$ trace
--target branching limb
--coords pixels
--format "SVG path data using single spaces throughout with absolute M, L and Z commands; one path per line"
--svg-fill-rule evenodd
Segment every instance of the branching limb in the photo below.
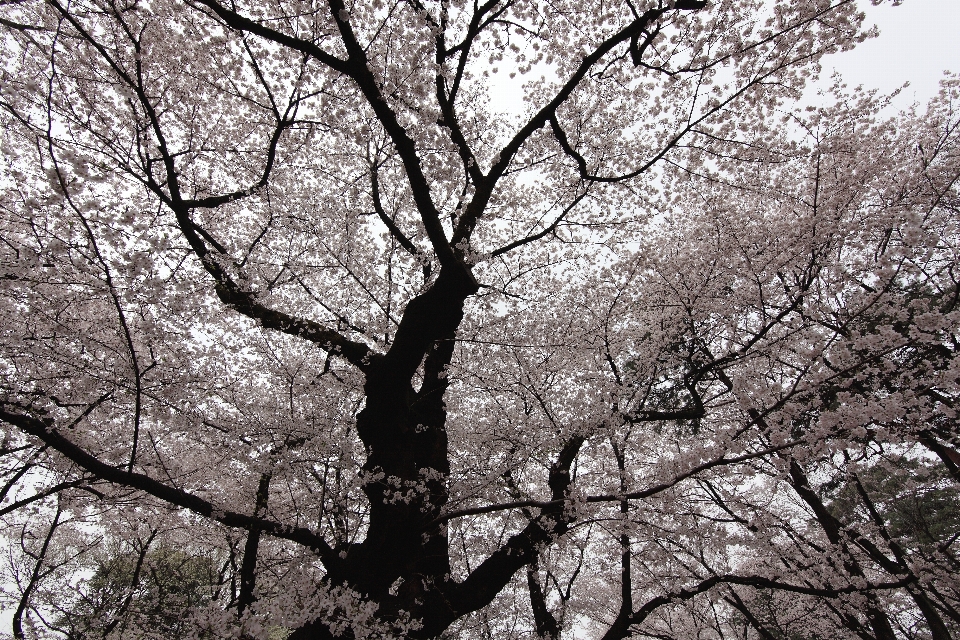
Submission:
M 526 570 L 528 590 L 536 629 L 538 637 L 547 640 L 558 640 L 560 636 L 560 626 L 554 615 L 549 611 L 545 595 L 538 576 L 538 564 L 535 557 Z
M 28 435 L 34 436 L 92 475 L 112 483 L 142 491 L 172 505 L 178 506 L 230 527 L 249 530 L 256 528 L 271 536 L 296 542 L 316 551 L 328 569 L 341 566 L 342 561 L 325 540 L 314 532 L 303 527 L 294 527 L 262 518 L 223 509 L 193 494 L 160 482 L 146 475 L 133 472 L 107 464 L 89 453 L 61 434 L 50 418 L 32 416 L 16 411 L 18 407 L 9 403 L 0 403 L 0 420 L 16 427 Z
M 566 102 L 589 72 L 591 68 L 613 49 L 630 39 L 634 33 L 640 33 L 667 11 L 666 7 L 648 10 L 624 28 L 603 42 L 582 60 L 576 69 L 559 90 L 552 100 L 543 107 L 520 129 L 501 151 L 482 184 L 478 186 L 477 195 L 491 191 L 499 178 L 504 174 L 513 158 L 527 140 L 538 130 L 547 124 L 551 118 L 555 118 L 557 110 Z M 454 245 L 469 238 L 482 212 L 482 207 L 472 207 L 466 211 L 458 223 L 451 241 Z
M 61 522 L 62 508 L 58 500 L 57 508 L 39 552 L 35 557 L 36 561 L 28 582 L 23 588 L 17 608 L 13 614 L 12 625 L 13 635 L 16 640 L 27 640 L 23 627 L 23 616 L 29 605 L 30 598 L 39 583 L 48 548 L 56 530 Z
M 370 166 L 371 186 L 371 196 L 376 214 L 388 229 L 392 237 L 394 237 L 404 250 L 419 260 L 424 260 L 423 254 L 417 246 L 407 237 L 386 212 L 383 207 L 380 192 L 378 169 L 376 162 L 371 162 Z
M 312 320 L 294 315 L 266 306 L 259 301 L 257 294 L 241 284 L 230 272 L 235 265 L 230 257 L 223 253 L 209 251 L 203 241 L 194 230 L 196 226 L 185 212 L 178 212 L 177 217 L 180 228 L 207 271 L 215 279 L 215 291 L 219 299 L 241 314 L 255 320 L 265 328 L 275 330 L 307 340 L 334 354 L 339 355 L 362 371 L 367 371 L 373 352 L 366 344 L 349 339 L 337 331 Z
M 258 321 L 265 328 L 276 330 L 308 340 L 333 353 L 340 355 L 359 369 L 366 370 L 371 354 L 368 345 L 350 340 L 336 331 L 313 321 L 270 308 L 258 301 L 256 294 L 243 285 L 232 272 L 240 273 L 239 268 L 219 241 L 193 221 L 189 212 L 196 206 L 214 206 L 214 202 L 192 201 L 181 196 L 175 153 L 170 150 L 160 122 L 160 118 L 143 84 L 140 73 L 133 75 L 123 68 L 83 25 L 57 0 L 51 0 L 52 5 L 97 52 L 111 68 L 121 82 L 130 88 L 143 109 L 157 142 L 166 178 L 166 188 L 155 182 L 148 170 L 147 177 L 148 187 L 173 211 L 179 228 L 208 273 L 215 279 L 217 296 L 240 313 Z M 281 134 L 281 127 L 275 131 L 274 140 Z M 321 55 L 319 50 L 307 53 Z
M 624 500 L 634 500 L 647 498 L 664 491 L 702 472 L 715 467 L 736 464 L 760 458 L 804 444 L 805 440 L 797 440 L 739 456 L 729 457 L 723 456 L 703 463 L 675 476 L 671 479 L 643 490 L 616 495 L 612 494 L 587 496 L 584 500 L 589 503 L 620 502 Z M 523 508 L 538 508 L 542 510 L 554 509 L 563 506 L 565 499 L 554 499 L 549 501 L 523 500 L 464 509 L 448 512 L 434 522 L 441 522 L 462 517 Z
M 431 197 L 429 183 L 423 171 L 414 141 L 400 123 L 396 114 L 390 106 L 369 66 L 366 50 L 359 42 L 349 20 L 349 12 L 341 0 L 329 0 L 330 14 L 340 33 L 348 58 L 344 60 L 331 55 L 310 41 L 288 35 L 244 16 L 214 0 L 196 0 L 196 4 L 211 10 L 232 29 L 253 34 L 280 45 L 305 53 L 330 68 L 352 79 L 360 89 L 374 113 L 393 143 L 404 167 L 419 212 L 428 236 L 442 265 L 456 266 L 455 256 L 440 221 L 440 215 Z
M 359 42 L 349 20 L 349 13 L 342 0 L 329 0 L 330 13 L 337 26 L 349 57 L 347 75 L 354 80 L 392 141 L 404 167 L 418 211 L 434 250 L 442 265 L 457 268 L 453 251 L 441 224 L 439 212 L 432 198 L 428 181 L 423 171 L 415 142 L 400 123 L 396 114 L 390 106 L 370 68 L 365 49 Z
M 798 585 L 760 576 L 716 575 L 702 581 L 695 585 L 653 598 L 632 614 L 630 624 L 639 624 L 660 607 L 681 601 L 686 601 L 721 584 L 741 585 L 764 589 L 771 589 L 832 599 L 845 594 L 864 593 L 902 588 L 912 583 L 914 579 L 909 577 L 894 581 L 871 583 L 859 586 L 851 585 L 840 587 L 817 587 L 806 585 Z
M 227 25 L 234 30 L 251 33 L 265 39 L 306 54 L 328 67 L 345 75 L 350 75 L 349 63 L 328 53 L 312 42 L 288 35 L 282 32 L 245 17 L 214 0 L 187 0 L 188 4 L 203 6 L 211 10 Z
M 62 491 L 72 488 L 82 487 L 90 481 L 87 477 L 73 481 L 61 482 L 26 498 L 14 502 L 0 509 L 0 516 L 3 516 L 25 506 L 59 493 Z
M 464 135 L 455 108 L 457 95 L 469 57 L 470 49 L 479 34 L 487 24 L 507 10 L 511 3 L 498 0 L 489 0 L 474 11 L 464 39 L 460 44 L 448 49 L 445 40 L 446 14 L 441 15 L 441 25 L 433 25 L 437 29 L 436 44 L 436 61 L 440 71 L 449 56 L 458 55 L 457 67 L 449 87 L 445 75 L 439 72 L 435 79 L 437 100 L 441 110 L 440 124 L 449 129 L 451 138 L 457 149 L 466 173 L 476 185 L 484 179 L 474 153 Z M 414 3 L 425 13 L 419 0 Z M 485 19 L 486 13 L 493 12 L 489 19 Z
M 570 212 L 586 197 L 588 191 L 584 190 L 568 205 L 563 210 L 552 223 L 536 234 L 529 235 L 490 252 L 490 257 L 496 257 L 509 252 L 519 247 L 539 240 L 549 235 L 555 235 L 559 226 Z
M 570 470 L 584 442 L 583 436 L 574 436 L 565 443 L 550 470 L 548 481 L 553 499 L 548 506 L 541 509 L 540 515 L 530 521 L 522 531 L 510 537 L 506 543 L 474 569 L 463 583 L 449 586 L 447 595 L 455 611 L 462 615 L 486 606 L 500 591 L 516 572 L 531 562 L 535 556 L 538 546 L 545 543 L 566 532 L 572 517 L 564 513 L 566 498 L 571 482 Z

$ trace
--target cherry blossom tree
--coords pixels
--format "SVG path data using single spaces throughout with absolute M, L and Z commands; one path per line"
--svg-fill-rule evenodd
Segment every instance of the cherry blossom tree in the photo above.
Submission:
M 17 637 L 154 637 L 163 632 L 149 620 L 172 620 L 186 637 L 313 638 L 403 637 L 910 638 L 941 640 L 960 635 L 957 397 L 958 393 L 959 83 L 950 77 L 927 110 L 884 120 L 879 97 L 837 86 L 823 109 L 795 107 L 822 56 L 849 48 L 868 36 L 854 0 L 779 3 L 756 0 L 602 2 L 284 2 L 20 0 L 0 5 L 4 174 L 0 179 L 1 513 L 8 543 L 4 595 Z M 171 566 L 203 568 L 202 597 L 158 598 Z M 490 95 L 513 85 L 525 93 L 523 112 L 502 112 Z

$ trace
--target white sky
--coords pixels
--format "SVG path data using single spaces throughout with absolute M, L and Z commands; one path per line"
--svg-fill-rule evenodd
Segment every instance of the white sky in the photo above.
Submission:
M 825 77 L 829 77 L 831 70 L 836 69 L 849 85 L 861 84 L 866 88 L 876 88 L 889 93 L 909 80 L 911 86 L 898 97 L 896 104 L 902 107 L 914 102 L 924 103 L 936 94 L 945 70 L 960 72 L 960 0 L 905 0 L 900 6 L 893 6 L 888 0 L 885 4 L 875 7 L 863 2 L 868 24 L 876 24 L 880 31 L 879 37 L 866 41 L 851 51 L 829 57 L 822 62 Z

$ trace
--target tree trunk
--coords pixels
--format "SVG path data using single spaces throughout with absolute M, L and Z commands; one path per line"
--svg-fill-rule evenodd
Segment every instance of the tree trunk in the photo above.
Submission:
M 408 303 L 389 352 L 371 361 L 365 384 L 366 405 L 357 417 L 357 431 L 366 449 L 363 490 L 370 503 L 369 525 L 365 541 L 342 548 L 346 556 L 342 575 L 330 575 L 332 584 L 350 587 L 378 605 L 377 617 L 388 623 L 408 616 L 421 621 L 423 626 L 410 637 L 434 637 L 459 616 L 436 588 L 449 579 L 450 565 L 445 523 L 430 525 L 439 515 L 448 498 L 447 480 L 449 467 L 444 396 L 447 386 L 445 370 L 453 355 L 456 330 L 462 320 L 464 300 L 478 289 L 467 270 L 458 272 L 445 267 L 431 288 Z M 422 365 L 423 382 L 418 390 L 414 386 L 414 378 Z M 325 637 L 321 631 L 309 636 L 298 634 L 294 638 Z

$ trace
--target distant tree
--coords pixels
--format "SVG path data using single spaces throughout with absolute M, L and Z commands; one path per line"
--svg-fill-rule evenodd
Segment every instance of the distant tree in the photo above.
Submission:
M 957 486 L 949 481 L 949 475 L 941 465 L 915 459 L 889 456 L 879 465 L 870 467 L 830 491 L 835 497 L 829 502 L 828 510 L 840 520 L 852 524 L 872 524 L 888 528 L 890 537 L 898 540 L 914 552 L 919 552 L 920 547 L 948 544 L 951 537 L 960 531 L 960 493 Z
M 217 598 L 222 587 L 218 570 L 211 558 L 187 553 L 174 549 L 158 548 L 136 555 L 117 555 L 103 559 L 90 579 L 84 582 L 76 599 L 55 619 L 53 627 L 71 640 L 86 640 L 94 638 L 180 638 L 186 635 L 191 626 L 192 618 L 201 609 Z
M 579 637 L 873 639 L 960 637 L 957 522 L 960 287 L 960 81 L 950 76 L 926 111 L 884 118 L 882 98 L 837 86 L 817 109 L 796 106 L 824 55 L 851 48 L 868 36 L 854 0 L 548 2 L 220 2 L 216 0 L 20 0 L 0 4 L 3 171 L 0 175 L 0 514 L 9 544 L 3 584 L 16 638 L 103 636 L 321 639 Z M 523 91 L 523 109 L 505 113 L 490 96 L 510 88 Z

